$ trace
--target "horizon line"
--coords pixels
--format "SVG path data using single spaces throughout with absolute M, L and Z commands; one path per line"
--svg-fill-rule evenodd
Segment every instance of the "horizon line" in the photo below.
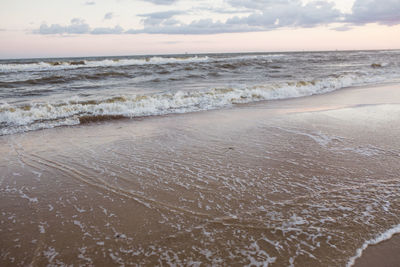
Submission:
M 228 54 L 262 54 L 267 53 L 271 54 L 286 53 L 307 53 L 330 52 L 348 52 L 355 51 L 353 52 L 361 51 L 359 52 L 366 51 L 393 51 L 400 50 L 400 48 L 389 48 L 385 49 L 339 49 L 331 50 L 333 49 L 321 50 L 305 50 L 307 49 L 299 50 L 273 51 L 255 51 L 233 52 L 203 52 L 195 53 L 191 52 L 179 53 L 172 53 L 156 54 L 158 53 L 150 54 L 143 54 L 137 53 L 139 54 L 123 55 L 105 55 L 83 56 L 56 56 L 34 57 L 13 57 L 15 58 L 0 57 L 0 61 L 7 60 L 24 60 L 47 59 L 61 59 L 72 58 L 70 59 L 77 58 L 100 58 L 123 57 L 135 57 L 146 56 L 150 57 L 159 56 L 187 55 L 205 55 Z

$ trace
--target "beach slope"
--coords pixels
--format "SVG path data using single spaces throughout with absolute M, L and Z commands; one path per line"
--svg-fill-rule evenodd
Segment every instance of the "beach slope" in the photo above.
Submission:
M 345 266 L 365 242 L 400 224 L 400 138 L 400 86 L 395 84 L 375 87 L 346 88 L 327 94 L 295 99 L 254 103 L 221 110 L 94 123 L 36 131 L 0 137 L 0 266 L 29 265 L 149 265 L 164 264 L 242 266 L 246 264 L 282 266 Z M 380 265 L 392 259 L 382 251 L 378 253 Z

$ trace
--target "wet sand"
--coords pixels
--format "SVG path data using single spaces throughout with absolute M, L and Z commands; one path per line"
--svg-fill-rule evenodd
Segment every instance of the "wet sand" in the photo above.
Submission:
M 344 266 L 364 243 L 400 223 L 400 177 L 400 85 L 348 88 L 328 94 L 298 99 L 257 103 L 228 109 L 186 114 L 98 123 L 39 131 L 0 137 L 0 240 L 0 266 L 48 265 L 158 265 L 173 264 L 193 266 L 205 265 L 242 266 L 248 264 L 259 266 Z M 367 249 L 360 260 L 367 256 L 378 257 Z M 383 264 L 389 257 L 383 256 L 378 261 Z
M 384 267 L 395 267 L 400 265 L 400 253 L 399 255 L 400 248 L 400 235 L 395 235 L 390 239 L 382 242 L 376 245 L 369 246 L 363 253 L 361 258 L 357 259 L 353 267 L 373 267 L 377 266 Z

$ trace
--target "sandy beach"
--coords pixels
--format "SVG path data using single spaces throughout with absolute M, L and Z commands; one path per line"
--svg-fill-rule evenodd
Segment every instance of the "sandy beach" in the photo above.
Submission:
M 400 260 L 400 256 L 398 252 L 400 249 L 400 235 L 395 235 L 390 239 L 382 242 L 376 245 L 369 246 L 363 253 L 362 257 L 356 260 L 354 266 L 357 267 L 363 267 L 361 266 L 368 267 L 376 266 L 389 267 L 394 267 L 399 265 Z
M 259 266 L 345 266 L 365 242 L 400 224 L 400 138 L 400 84 L 348 88 L 322 95 L 293 99 L 253 103 L 220 110 L 93 123 L 0 136 L 0 266 L 87 265 L 103 266 L 158 265 L 175 264 L 189 266 L 240 266 L 253 264 Z M 391 266 L 400 259 L 390 242 L 400 243 L 398 234 L 393 239 L 367 248 L 354 266 Z

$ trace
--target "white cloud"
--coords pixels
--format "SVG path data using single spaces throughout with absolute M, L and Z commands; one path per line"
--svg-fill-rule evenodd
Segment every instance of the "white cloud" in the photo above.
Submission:
M 111 12 L 109 12 L 104 15 L 104 20 L 111 20 L 114 16 L 115 15 Z
M 337 31 L 342 31 L 342 32 L 351 30 L 353 28 L 347 25 L 343 25 L 345 26 L 341 26 L 337 27 L 331 29 Z
M 356 24 L 377 23 L 390 26 L 400 24 L 400 0 L 356 0 L 352 8 L 352 14 L 348 15 L 346 21 L 352 23 Z
M 240 32 L 246 32 L 267 31 L 282 27 L 314 27 L 319 25 L 342 21 L 343 15 L 339 10 L 335 8 L 334 4 L 323 1 L 315 1 L 304 5 L 301 1 L 295 0 L 279 0 L 275 1 L 269 0 L 256 0 L 250 1 L 228 0 L 227 2 L 233 7 L 251 9 L 250 15 L 246 16 L 235 16 L 231 17 L 224 22 L 219 20 L 214 20 L 207 18 L 196 20 L 189 23 L 181 23 L 175 20 L 171 23 L 166 23 L 168 18 L 180 14 L 173 11 L 155 13 L 142 15 L 147 17 L 143 21 L 144 29 L 132 29 L 126 33 L 179 34 L 210 34 Z
M 40 34 L 135 34 L 141 33 L 156 34 L 211 34 L 241 32 L 269 31 L 279 28 L 308 28 L 335 23 L 342 23 L 342 27 L 332 28 L 338 31 L 350 30 L 353 25 L 361 25 L 372 22 L 387 25 L 400 24 L 400 0 L 356 0 L 352 8 L 352 13 L 345 14 L 336 7 L 334 3 L 326 0 L 221 0 L 220 5 L 207 5 L 203 2 L 200 6 L 194 6 L 183 8 L 178 6 L 172 10 L 138 14 L 137 17 L 141 18 L 142 28 L 137 27 L 124 31 L 120 25 L 110 28 L 101 28 L 91 27 L 81 19 L 73 19 L 69 25 L 51 24 L 52 25 L 43 24 L 34 32 Z M 150 3 L 167 5 L 177 2 L 176 0 L 145 0 Z M 111 11 L 104 15 L 104 20 L 109 20 L 115 16 Z
M 178 1 L 179 0 L 141 0 L 145 2 L 150 2 L 154 4 L 161 5 L 169 5 L 174 3 Z
M 34 31 L 34 33 L 42 34 L 46 35 L 51 34 L 84 34 L 89 33 L 90 29 L 89 25 L 88 24 L 84 22 L 84 20 L 77 18 L 75 18 L 71 20 L 71 24 L 69 25 L 64 26 L 57 24 L 51 24 L 49 27 L 46 23 L 42 24 L 38 30 Z
M 298 0 L 225 0 L 227 3 L 234 7 L 238 7 L 251 9 L 256 10 L 262 10 L 270 8 L 274 6 L 276 6 L 289 5 L 294 3 L 298 4 L 302 3 Z
M 144 14 L 140 14 L 137 16 L 143 17 L 147 17 L 155 19 L 167 19 L 179 14 L 180 14 L 184 13 L 181 11 L 169 10 L 171 11 L 156 12 Z
M 150 27 L 165 25 L 174 25 L 179 23 L 179 21 L 171 18 L 175 16 L 176 15 L 182 14 L 182 12 L 180 11 L 166 11 L 162 12 L 157 12 L 145 14 L 140 14 L 137 16 L 141 17 L 145 17 L 142 20 L 142 24 L 143 22 L 145 28 Z
M 118 25 L 113 28 L 96 28 L 92 29 L 83 19 L 75 18 L 71 20 L 70 25 L 65 25 L 65 26 L 57 24 L 52 24 L 49 26 L 45 23 L 40 26 L 39 29 L 34 31 L 34 33 L 39 34 L 45 35 L 64 34 L 120 34 L 124 32 L 123 28 Z
M 124 30 L 121 26 L 117 25 L 113 28 L 102 28 L 104 27 L 95 28 L 89 33 L 93 34 L 121 34 L 125 31 Z
M 253 27 L 260 27 L 266 30 L 279 27 L 314 27 L 323 24 L 327 24 L 340 21 L 342 15 L 340 11 L 336 9 L 333 4 L 320 1 L 313 2 L 303 5 L 297 1 L 278 1 L 280 2 L 269 5 L 263 7 L 265 8 L 259 12 L 255 12 L 248 16 L 240 18 L 236 17 L 227 20 L 227 23 L 233 25 L 244 24 Z M 280 23 L 276 24 L 277 20 Z

